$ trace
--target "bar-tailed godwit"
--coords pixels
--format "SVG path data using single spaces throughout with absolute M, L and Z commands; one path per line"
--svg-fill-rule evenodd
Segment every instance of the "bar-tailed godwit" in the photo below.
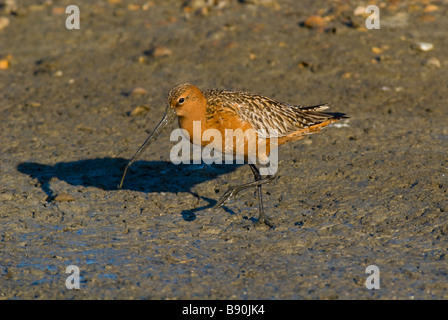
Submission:
M 208 129 L 217 129 L 224 137 L 227 130 L 233 130 L 240 129 L 245 132 L 252 132 L 258 138 L 254 140 L 246 139 L 234 142 L 233 137 L 230 142 L 224 138 L 221 145 L 213 145 L 216 149 L 224 154 L 230 151 L 236 154 L 242 150 L 237 148 L 239 143 L 244 143 L 243 156 L 246 161 L 252 156 L 260 158 L 260 154 L 251 154 L 252 150 L 265 149 L 264 157 L 268 156 L 272 147 L 271 140 L 276 140 L 275 147 L 290 141 L 302 139 L 307 135 L 315 133 L 327 126 L 344 118 L 344 114 L 323 112 L 329 107 L 325 104 L 310 106 L 292 105 L 283 103 L 264 96 L 252 93 L 218 89 L 214 89 L 201 91 L 197 86 L 186 83 L 175 86 L 168 95 L 165 115 L 158 125 L 130 160 L 124 171 L 119 187 L 121 189 L 127 170 L 157 137 L 169 123 L 173 122 L 177 116 L 180 127 L 188 132 L 191 142 L 204 147 L 210 143 L 201 139 L 203 133 Z M 255 181 L 241 185 L 230 187 L 223 195 L 214 207 L 220 207 L 239 191 L 256 186 L 259 204 L 259 215 L 258 222 L 262 222 L 271 227 L 275 227 L 267 218 L 264 212 L 262 197 L 262 184 L 272 181 L 276 175 L 270 175 L 262 177 L 256 163 L 248 163 L 254 175 Z M 199 121 L 201 125 L 200 137 L 194 134 L 193 125 L 194 121 Z M 257 143 L 256 148 L 251 148 L 251 143 Z M 263 144 L 263 148 L 259 148 Z

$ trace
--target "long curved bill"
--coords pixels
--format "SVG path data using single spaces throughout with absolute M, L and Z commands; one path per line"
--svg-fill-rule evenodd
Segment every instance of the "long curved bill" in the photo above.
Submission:
M 128 163 L 125 169 L 120 183 L 117 188 L 121 188 L 126 174 L 128 169 L 140 156 L 148 147 L 169 124 L 175 120 L 176 114 L 174 110 L 169 106 L 167 106 L 166 111 L 164 116 L 160 122 L 154 130 L 140 147 Z

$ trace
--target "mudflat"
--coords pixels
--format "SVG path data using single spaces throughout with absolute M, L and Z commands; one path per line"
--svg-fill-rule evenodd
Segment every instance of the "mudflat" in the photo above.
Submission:
M 370 17 L 361 1 L 185 1 L 2 1 L 0 19 L 0 299 L 447 299 L 448 120 L 447 54 L 448 4 L 440 1 L 408 1 L 378 2 L 380 29 L 366 29 L 365 21 Z M 350 117 L 302 140 L 282 146 L 279 151 L 279 179 L 262 187 L 266 213 L 277 228 L 252 223 L 258 214 L 258 201 L 250 189 L 217 210 L 212 208 L 227 187 L 253 180 L 248 165 L 173 164 L 170 160 L 170 131 L 178 127 L 173 123 L 129 170 L 122 189 L 117 188 L 126 163 L 164 115 L 167 93 L 175 84 L 191 82 L 201 89 L 222 88 L 259 93 L 290 104 L 312 105 L 329 102 L 332 111 L 345 113 Z M 68 5 L 77 5 L 80 12 L 80 29 L 66 29 Z M 380 289 L 366 288 L 366 267 L 373 265 L 380 271 Z M 66 288 L 67 267 L 73 265 L 80 270 L 80 290 Z

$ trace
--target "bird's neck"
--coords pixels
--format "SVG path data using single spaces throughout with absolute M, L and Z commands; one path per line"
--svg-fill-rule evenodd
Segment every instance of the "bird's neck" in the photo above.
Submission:
M 183 115 L 179 115 L 179 127 L 186 130 L 189 133 L 190 141 L 195 144 L 202 145 L 201 140 L 202 134 L 207 128 L 206 105 L 206 101 L 204 101 L 204 104 L 200 104 L 202 108 L 198 108 L 199 103 L 194 110 L 190 110 L 187 114 Z

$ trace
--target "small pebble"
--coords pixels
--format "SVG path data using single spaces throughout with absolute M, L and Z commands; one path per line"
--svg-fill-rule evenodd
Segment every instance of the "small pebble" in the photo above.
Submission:
M 423 12 L 434 12 L 438 10 L 438 6 L 437 6 L 433 4 L 429 4 L 424 8 Z
M 149 111 L 150 109 L 149 107 L 144 105 L 140 105 L 135 108 L 128 114 L 131 116 L 136 116 L 141 115 Z
M 168 56 L 172 54 L 172 50 L 166 47 L 162 46 L 159 46 L 153 49 L 152 55 L 155 57 Z
M 53 7 L 52 9 L 52 13 L 55 14 L 65 14 L 65 12 L 66 8 L 64 7 L 56 6 L 58 7 Z
M 0 62 L 0 69 L 8 69 L 10 66 L 10 61 L 6 59 L 1 59 Z
M 148 64 L 148 56 L 144 55 L 140 55 L 142 56 L 138 56 L 136 60 L 139 62 L 137 63 L 144 64 Z
M 137 4 L 129 4 L 128 6 L 128 10 L 133 11 L 137 11 L 141 9 L 141 6 Z
M 186 3 L 188 3 L 188 7 L 194 10 L 197 10 L 202 9 L 202 8 L 207 6 L 207 1 L 205 0 L 191 0 Z
M 309 28 L 325 28 L 326 26 L 327 25 L 325 19 L 320 16 L 310 16 L 303 22 L 304 26 L 308 27 Z
M 366 7 L 364 6 L 359 6 L 355 8 L 354 13 L 355 16 L 364 15 L 368 14 L 366 12 Z
M 441 68 L 441 63 L 438 58 L 432 57 L 422 62 L 423 66 L 437 68 Z
M 69 194 L 65 192 L 61 192 L 61 193 L 55 196 L 54 199 L 55 201 L 60 202 L 67 202 L 74 201 L 75 199 L 74 197 Z
M 434 49 L 434 45 L 432 43 L 426 42 L 418 42 L 412 47 L 415 49 L 424 52 L 430 51 Z
M 7 27 L 9 24 L 10 23 L 9 18 L 5 17 L 0 17 L 0 31 Z
M 371 50 L 373 53 L 377 54 L 381 54 L 384 50 L 380 48 L 376 47 L 372 47 Z
M 36 108 L 41 106 L 42 104 L 40 102 L 32 101 L 33 102 L 29 102 L 27 105 L 31 107 L 35 107 Z
M 4 3 L 4 12 L 7 14 L 16 13 L 18 11 L 18 7 L 15 0 L 5 0 Z
M 420 21 L 425 22 L 435 21 L 436 19 L 436 17 L 432 15 L 428 14 L 426 15 L 420 16 L 419 19 Z
M 142 5 L 142 10 L 145 11 L 149 10 L 151 7 L 155 5 L 153 1 L 149 1 Z
M 45 10 L 46 6 L 45 4 L 33 4 L 31 5 L 27 8 L 31 11 L 37 12 Z
M 148 94 L 148 91 L 146 89 L 139 87 L 137 87 L 133 89 L 130 93 L 132 95 L 144 95 Z

